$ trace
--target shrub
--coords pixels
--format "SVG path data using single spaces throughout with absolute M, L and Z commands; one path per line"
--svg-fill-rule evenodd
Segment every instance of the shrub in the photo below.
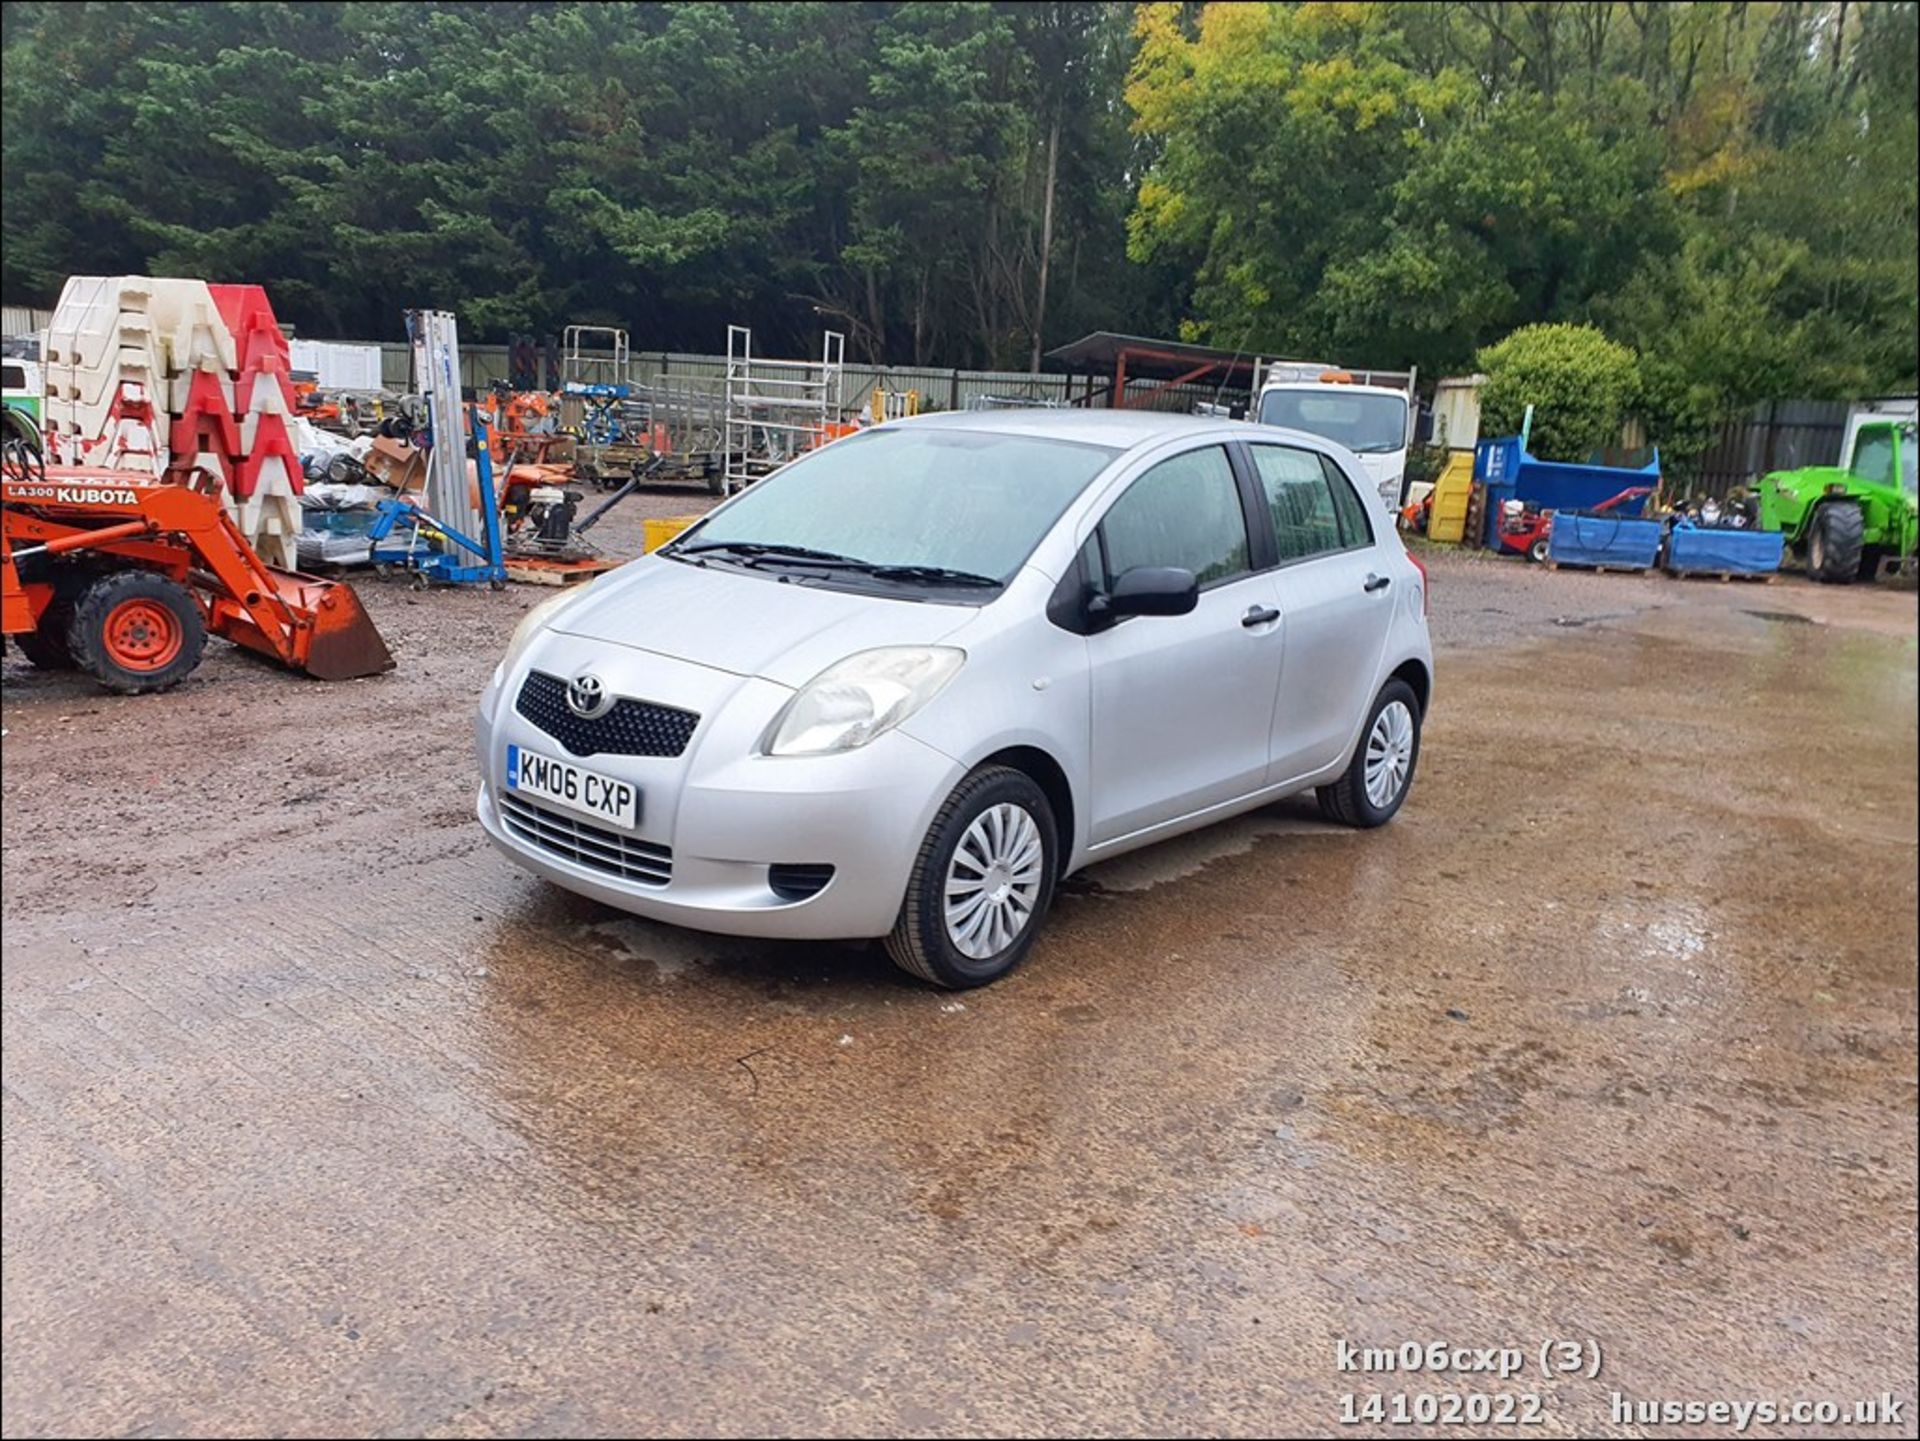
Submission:
M 1585 461 L 1595 449 L 1618 444 L 1621 427 L 1640 390 L 1636 352 L 1614 342 L 1592 326 L 1543 324 L 1524 327 L 1479 352 L 1478 366 L 1488 377 L 1480 395 L 1482 437 L 1518 434 L 1527 405 L 1535 407 L 1529 449 L 1537 458 L 1559 461 Z

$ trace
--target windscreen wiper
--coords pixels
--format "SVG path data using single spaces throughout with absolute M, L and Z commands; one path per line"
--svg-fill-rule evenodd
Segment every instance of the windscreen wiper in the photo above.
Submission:
M 726 552 L 756 560 L 765 558 L 794 560 L 837 565 L 863 566 L 867 563 L 839 554 L 779 543 L 712 540 L 672 546 L 668 553 L 690 555 L 708 553 Z
M 688 555 L 725 552 L 742 557 L 750 563 L 789 563 L 852 571 L 882 579 L 977 587 L 999 587 L 1002 582 L 992 577 L 959 569 L 919 564 L 878 562 L 810 548 L 779 543 L 714 540 L 672 547 L 670 553 Z
M 996 578 L 973 572 L 937 566 L 910 564 L 871 564 L 866 567 L 867 572 L 879 578 L 964 586 L 998 588 L 1003 583 Z

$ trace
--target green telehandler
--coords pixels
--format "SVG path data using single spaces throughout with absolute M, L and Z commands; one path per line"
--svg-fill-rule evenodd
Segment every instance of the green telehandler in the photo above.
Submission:
M 1784 533 L 1789 545 L 1805 559 L 1808 575 L 1820 582 L 1845 584 L 1861 578 L 1911 577 L 1916 574 L 1917 501 L 1916 493 L 1916 423 L 1912 415 L 1890 417 L 1869 412 L 1851 417 L 1844 452 L 1846 467 L 1810 467 L 1764 475 L 1758 489 L 1758 522 L 1761 528 Z

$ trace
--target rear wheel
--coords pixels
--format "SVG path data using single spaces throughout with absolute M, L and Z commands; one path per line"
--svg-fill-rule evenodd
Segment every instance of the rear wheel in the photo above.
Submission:
M 1352 827 L 1371 828 L 1387 823 L 1400 808 L 1411 785 L 1419 754 L 1421 715 L 1417 696 L 1405 680 L 1392 679 L 1378 693 L 1349 766 L 1338 780 L 1317 790 L 1320 807 L 1327 818 Z
M 933 820 L 917 858 L 898 919 L 885 944 L 891 958 L 905 970 L 936 985 L 957 989 L 982 985 L 1001 977 L 1025 958 L 1050 903 L 1059 862 L 1054 815 L 1043 791 L 1030 777 L 1009 767 L 991 766 L 971 773 L 959 784 Z
M 1851 583 L 1859 576 L 1864 545 L 1864 516 L 1859 506 L 1848 501 L 1833 501 L 1821 505 L 1815 512 L 1808 529 L 1807 548 L 1807 572 L 1816 581 L 1833 584 Z
M 188 590 L 164 576 L 141 570 L 121 570 L 98 579 L 78 597 L 66 636 L 75 665 L 107 688 L 128 695 L 170 688 L 191 673 L 200 661 L 206 638 L 204 617 Z
M 74 669 L 75 660 L 68 645 L 68 632 L 74 609 L 74 601 L 69 595 L 57 594 L 42 614 L 35 630 L 14 637 L 23 656 L 36 668 L 50 671 Z
M 1549 549 L 1549 540 L 1547 536 L 1543 535 L 1533 541 L 1527 552 L 1527 556 L 1530 561 L 1536 563 L 1544 563 L 1548 559 Z

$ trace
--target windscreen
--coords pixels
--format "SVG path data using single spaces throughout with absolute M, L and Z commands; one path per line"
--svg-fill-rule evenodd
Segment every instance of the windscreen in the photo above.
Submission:
M 1407 403 L 1403 397 L 1355 391 L 1329 385 L 1313 389 L 1269 390 L 1260 397 L 1258 418 L 1262 423 L 1290 428 L 1333 440 L 1360 454 L 1397 452 L 1407 444 Z
M 685 537 L 691 543 L 731 542 L 808 548 L 889 566 L 936 566 L 1008 581 L 1069 504 L 1120 452 L 1116 449 L 1028 436 L 915 425 L 842 438 L 759 482 Z

